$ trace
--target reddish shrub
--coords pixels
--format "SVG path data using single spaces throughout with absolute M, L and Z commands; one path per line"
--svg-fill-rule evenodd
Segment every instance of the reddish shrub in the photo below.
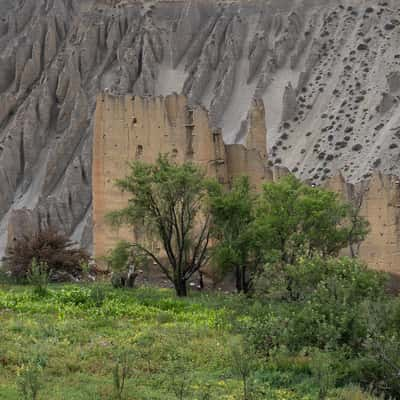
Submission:
M 33 259 L 47 264 L 48 268 L 49 278 L 52 281 L 58 281 L 73 280 L 82 275 L 82 263 L 88 263 L 90 257 L 87 252 L 75 246 L 77 245 L 64 235 L 52 229 L 45 229 L 30 237 L 25 237 L 18 239 L 7 249 L 6 260 L 7 266 L 12 277 L 19 281 L 25 281 L 31 268 L 31 264 Z

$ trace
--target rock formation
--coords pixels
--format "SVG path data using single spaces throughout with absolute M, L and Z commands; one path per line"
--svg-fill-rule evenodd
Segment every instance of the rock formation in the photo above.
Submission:
M 329 180 L 326 184 L 328 188 L 341 194 L 343 199 L 352 202 L 359 210 L 359 215 L 364 216 L 370 223 L 370 232 L 364 242 L 356 249 L 354 249 L 354 253 L 374 268 L 400 275 L 400 227 L 399 223 L 400 217 L 400 178 L 393 176 L 383 175 L 377 172 L 367 181 L 354 185 L 345 182 L 343 176 L 339 175 Z
M 186 95 L 193 106 L 201 105 L 208 109 L 211 128 L 220 128 L 225 143 L 242 144 L 249 126 L 248 114 L 253 101 L 262 99 L 267 110 L 268 158 L 271 165 L 284 166 L 301 178 L 321 184 L 340 173 L 346 182 L 356 186 L 374 176 L 400 176 L 399 150 L 400 142 L 400 54 L 397 50 L 400 39 L 400 8 L 397 0 L 245 0 L 241 1 L 181 0 L 0 0 L 0 174 L 0 254 L 6 241 L 8 221 L 18 221 L 21 215 L 32 214 L 41 226 L 50 224 L 89 247 L 91 242 L 92 186 L 91 180 L 93 116 L 97 93 L 104 92 L 115 95 L 166 96 L 174 92 Z M 22 208 L 25 212 L 14 219 L 13 214 Z
M 287 169 L 268 166 L 266 135 L 265 112 L 262 100 L 253 100 L 243 129 L 241 139 L 242 144 L 224 144 L 220 130 L 212 128 L 211 117 L 203 107 L 190 105 L 186 96 L 176 94 L 163 97 L 117 96 L 103 94 L 98 96 L 95 116 L 93 150 L 93 226 L 94 256 L 99 257 L 104 255 L 121 239 L 132 240 L 137 232 L 128 228 L 113 229 L 105 222 L 105 216 L 108 212 L 122 208 L 126 205 L 129 196 L 121 193 L 115 185 L 115 180 L 126 176 L 129 171 L 129 161 L 134 160 L 142 160 L 146 162 L 154 162 L 158 155 L 168 153 L 179 162 L 192 161 L 204 167 L 208 175 L 213 177 L 223 184 L 228 185 L 235 176 L 248 175 L 254 187 L 259 188 L 264 182 L 276 180 L 287 173 Z M 341 174 L 329 179 L 323 186 L 340 194 L 343 199 L 353 203 L 362 215 L 369 220 L 371 230 L 365 241 L 359 246 L 350 250 L 374 268 L 400 274 L 400 224 L 400 178 L 386 175 L 377 172 L 369 179 L 357 184 L 348 183 Z M 21 211 L 15 216 L 17 225 L 23 223 Z M 38 225 L 35 219 L 30 225 Z

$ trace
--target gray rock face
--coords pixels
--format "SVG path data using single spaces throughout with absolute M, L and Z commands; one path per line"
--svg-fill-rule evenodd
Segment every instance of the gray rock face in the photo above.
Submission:
M 292 86 L 291 82 L 289 82 L 284 91 L 283 98 L 282 117 L 282 121 L 286 121 L 291 120 L 296 117 L 297 107 L 297 96 L 295 91 Z
M 376 166 L 373 160 L 380 159 L 379 169 L 384 173 L 400 175 L 399 152 L 400 102 L 400 27 L 398 23 L 400 8 L 397 0 L 262 0 L 223 2 L 207 0 L 168 1 L 106 0 L 0 0 L 0 173 L 0 242 L 4 242 L 7 221 L 24 227 L 23 218 L 34 218 L 40 226 L 52 225 L 90 248 L 91 238 L 91 140 L 96 93 L 105 90 L 114 94 L 165 95 L 175 91 L 187 94 L 192 102 L 201 103 L 209 109 L 212 123 L 222 128 L 225 141 L 234 143 L 242 140 L 250 104 L 256 98 L 265 101 L 270 161 L 294 171 L 300 178 L 319 182 L 340 171 L 348 182 L 357 182 L 367 177 Z

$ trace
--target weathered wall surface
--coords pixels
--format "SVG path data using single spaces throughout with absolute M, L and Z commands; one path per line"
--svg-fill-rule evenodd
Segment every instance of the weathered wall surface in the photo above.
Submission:
M 224 145 L 220 130 L 210 128 L 208 112 L 200 106 L 190 106 L 185 96 L 176 94 L 162 97 L 114 96 L 103 94 L 98 96 L 95 117 L 93 153 L 93 227 L 94 253 L 96 257 L 103 255 L 121 238 L 131 239 L 135 233 L 126 228 L 114 230 L 106 222 L 104 217 L 108 212 L 125 207 L 128 196 L 121 193 L 115 185 L 115 180 L 123 177 L 127 174 L 129 161 L 140 159 L 150 163 L 155 161 L 159 154 L 169 154 L 179 162 L 192 161 L 204 167 L 208 175 L 216 178 L 219 182 L 226 184 L 237 175 L 249 175 L 253 185 L 258 186 L 265 180 L 272 178 L 272 172 L 266 167 L 266 145 L 265 112 L 262 102 L 254 102 L 249 113 L 246 140 L 247 146 L 239 144 Z
M 252 184 L 259 188 L 263 182 L 277 180 L 288 171 L 282 168 L 268 167 L 266 135 L 265 112 L 263 102 L 259 100 L 252 102 L 240 140 L 245 144 L 224 144 L 220 130 L 210 127 L 208 111 L 199 106 L 189 106 L 187 98 L 182 95 L 172 95 L 165 97 L 113 96 L 106 94 L 102 94 L 98 96 L 95 117 L 93 153 L 93 225 L 94 253 L 96 257 L 103 255 L 120 239 L 132 240 L 134 232 L 126 228 L 114 230 L 106 223 L 104 217 L 108 212 L 124 207 L 128 197 L 120 192 L 115 186 L 115 179 L 126 176 L 129 161 L 139 159 L 148 162 L 154 162 L 159 153 L 168 153 L 179 162 L 191 160 L 205 167 L 208 175 L 217 178 L 220 182 L 228 185 L 236 175 L 248 175 Z M 344 199 L 353 202 L 360 210 L 360 214 L 369 220 L 371 231 L 367 238 L 357 250 L 360 257 L 373 268 L 400 274 L 400 178 L 383 175 L 377 172 L 368 180 L 356 185 L 347 183 L 342 175 L 338 175 L 326 182 L 326 187 L 341 194 Z
M 360 184 L 354 185 L 345 182 L 342 176 L 338 175 L 327 183 L 327 187 L 341 194 L 343 198 L 352 202 L 359 208 L 360 215 L 364 216 L 370 223 L 370 232 L 365 241 L 363 242 L 358 250 L 358 255 L 373 268 L 389 272 L 395 274 L 400 274 L 400 180 L 398 177 L 383 175 L 377 172 L 370 179 Z

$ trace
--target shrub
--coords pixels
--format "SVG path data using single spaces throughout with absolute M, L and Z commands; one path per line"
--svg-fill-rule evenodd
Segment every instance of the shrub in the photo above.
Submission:
M 121 351 L 117 358 L 113 371 L 113 379 L 114 395 L 116 400 L 123 400 L 123 393 L 125 388 L 126 382 L 130 374 L 129 359 L 128 353 L 125 351 Z
M 260 321 L 258 326 L 261 330 L 255 329 L 257 337 L 264 328 L 268 335 L 259 337 L 258 341 L 274 344 L 284 344 L 294 351 L 299 350 L 306 346 L 310 346 L 323 349 L 327 346 L 335 349 L 344 346 L 356 353 L 360 352 L 368 335 L 369 317 L 366 311 L 365 303 L 369 301 L 378 301 L 384 297 L 384 275 L 367 269 L 364 265 L 356 260 L 347 258 L 325 260 L 317 258 L 309 260 L 304 260 L 293 266 L 267 268 L 262 278 L 258 283 L 258 295 L 265 300 L 277 299 L 286 301 L 287 307 L 283 305 L 279 315 L 268 316 L 268 321 Z
M 352 385 L 343 389 L 337 390 L 335 394 L 336 394 L 336 396 L 337 400 L 378 400 L 378 397 L 376 397 L 371 393 L 363 391 L 359 386 L 356 386 Z M 379 397 L 380 400 L 381 400 L 385 399 L 383 397 Z
M 176 337 L 172 337 L 169 343 L 169 348 L 168 361 L 164 368 L 166 389 L 178 400 L 190 399 L 192 392 L 192 386 L 194 382 L 195 374 L 195 369 L 192 357 L 193 357 L 178 340 L 181 340 L 178 334 Z
M 91 288 L 90 294 L 90 298 L 93 304 L 97 307 L 102 307 L 106 298 L 106 294 L 103 288 L 99 286 L 93 286 L 95 287 Z
M 213 399 L 212 388 L 210 384 L 204 384 L 199 394 L 199 400 L 211 400 Z
M 304 258 L 294 265 L 270 264 L 265 267 L 256 284 L 256 293 L 259 298 L 289 301 L 302 302 L 315 296 L 319 291 L 320 295 L 324 287 L 328 290 L 333 290 L 339 286 L 347 289 L 347 294 L 350 298 L 349 301 L 360 301 L 366 298 L 381 298 L 384 293 L 384 285 L 387 277 L 384 274 L 370 270 L 358 260 L 345 257 L 340 259 L 334 258 L 323 259 L 319 257 L 315 257 L 310 259 Z
M 334 387 L 336 378 L 334 369 L 329 354 L 321 352 L 317 352 L 314 354 L 313 361 L 311 364 L 312 373 L 317 384 L 318 388 L 318 399 L 321 400 L 326 399 L 330 389 Z
M 111 282 L 114 288 L 119 288 L 126 287 L 131 288 L 133 287 L 137 276 L 137 269 L 142 268 L 147 264 L 148 258 L 139 250 L 127 241 L 120 241 L 109 253 L 105 258 L 108 266 L 112 270 Z
M 339 259 L 315 259 L 303 260 L 296 265 L 283 267 L 278 265 L 268 266 L 262 277 L 257 284 L 257 295 L 263 302 L 263 306 L 256 308 L 253 317 L 248 324 L 248 335 L 258 349 L 268 356 L 283 348 L 287 348 L 291 354 L 316 354 L 308 350 L 313 348 L 319 350 L 320 354 L 330 354 L 330 363 L 313 356 L 316 361 L 313 371 L 320 388 L 319 398 L 326 398 L 330 383 L 324 379 L 334 375 L 317 369 L 326 367 L 333 369 L 340 384 L 357 383 L 366 387 L 370 385 L 380 393 L 398 398 L 400 394 L 400 386 L 397 379 L 400 374 L 400 335 L 397 330 L 400 323 L 400 301 L 385 294 L 385 275 L 369 270 L 357 260 L 347 258 Z
M 38 394 L 42 386 L 40 378 L 42 371 L 41 367 L 35 363 L 31 362 L 19 368 L 16 384 L 18 391 L 20 395 L 22 400 L 38 400 Z
M 335 349 L 344 346 L 354 353 L 360 352 L 368 334 L 369 319 L 366 312 L 365 301 L 377 301 L 384 297 L 384 279 L 383 275 L 367 269 L 364 265 L 353 259 L 346 258 L 325 260 L 316 258 L 309 260 L 303 260 L 298 265 L 285 267 L 275 266 L 267 271 L 258 283 L 258 296 L 264 300 L 284 300 L 282 304 L 263 316 L 256 316 L 251 330 L 259 345 L 269 352 L 271 346 L 286 345 L 291 351 L 298 351 L 305 347 L 316 347 L 322 349 L 329 347 Z
M 241 382 L 241 392 L 240 400 L 249 400 L 253 399 L 254 395 L 254 389 L 252 384 L 252 380 L 254 373 L 256 369 L 255 358 L 255 354 L 252 348 L 246 343 L 238 341 L 232 343 L 231 355 L 232 357 L 232 364 L 233 370 L 235 374 Z
M 65 236 L 51 229 L 45 229 L 30 237 L 23 237 L 15 241 L 12 246 L 7 249 L 6 259 L 7 267 L 14 278 L 20 282 L 26 282 L 31 270 L 32 260 L 36 259 L 37 263 L 45 263 L 48 267 L 49 281 L 65 281 L 77 279 L 82 273 L 82 263 L 87 263 L 89 260 L 89 256 L 84 250 L 74 247 L 75 244 Z
M 129 242 L 125 241 L 119 241 L 116 245 L 114 249 L 111 250 L 105 258 L 107 264 L 111 271 L 115 273 L 124 272 L 126 268 L 129 261 L 132 246 Z
M 38 296 L 43 296 L 47 293 L 48 279 L 49 281 L 48 270 L 48 266 L 46 262 L 39 262 L 39 264 L 35 258 L 31 261 L 31 265 L 27 278 L 28 282 L 34 286 L 34 291 Z
M 360 381 L 365 384 L 372 384 L 376 390 L 396 398 L 400 398 L 400 384 L 399 380 L 400 372 L 400 346 L 399 319 L 399 311 L 400 303 L 398 298 L 390 301 L 369 304 L 366 312 L 369 316 L 368 335 L 367 339 L 364 344 L 364 351 L 358 360 L 354 364 L 353 368 L 358 375 Z
M 301 287 L 306 286 L 308 271 L 303 270 L 311 267 L 311 272 L 314 276 L 315 280 L 309 279 L 315 286 L 314 290 L 310 289 L 301 300 L 301 308 L 293 315 L 288 324 L 288 332 L 290 332 L 290 345 L 293 349 L 305 346 L 315 346 L 322 349 L 327 346 L 337 348 L 345 346 L 354 354 L 359 353 L 368 335 L 368 329 L 369 323 L 365 303 L 371 301 L 377 301 L 384 296 L 383 278 L 375 272 L 368 270 L 356 261 L 350 259 L 332 260 L 322 264 L 327 268 L 318 279 L 314 262 L 307 263 L 302 267 L 304 275 L 299 271 L 291 275 L 297 291 L 301 292 Z M 296 273 L 301 276 L 296 280 Z

